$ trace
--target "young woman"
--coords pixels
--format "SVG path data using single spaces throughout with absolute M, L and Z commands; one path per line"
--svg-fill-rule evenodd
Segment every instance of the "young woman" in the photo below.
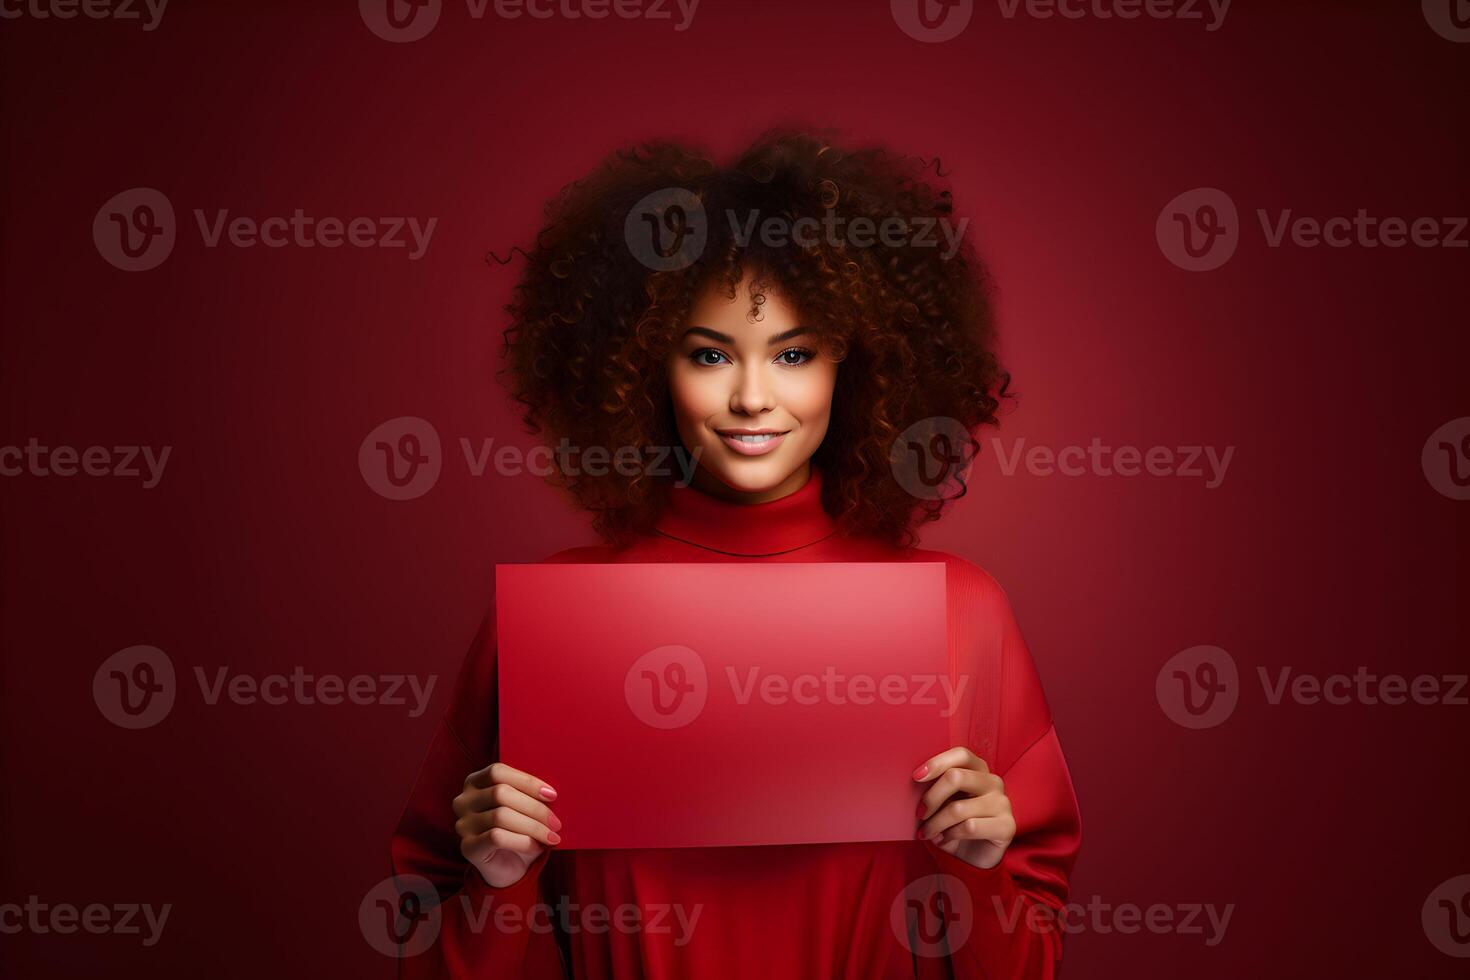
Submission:
M 589 512 L 604 543 L 551 555 L 556 562 L 762 562 L 943 561 L 947 567 L 951 670 L 971 676 L 977 695 L 956 728 L 960 744 L 935 746 L 910 777 L 926 786 L 911 842 L 653 850 L 559 851 L 558 790 L 497 753 L 495 627 L 487 618 L 465 660 L 452 697 L 391 844 L 396 879 L 421 883 L 423 907 L 437 906 L 437 939 L 401 964 L 404 976 L 651 978 L 777 978 L 1053 977 L 1062 948 L 1051 914 L 1062 906 L 1081 837 L 1077 801 L 1037 673 L 1000 585 L 974 563 L 914 546 L 914 527 L 939 517 L 978 448 L 973 431 L 992 422 L 1009 378 L 997 362 L 986 276 L 968 243 L 955 239 L 950 198 L 926 180 L 927 168 L 876 149 L 848 152 L 819 137 L 777 131 L 761 138 L 727 169 L 670 142 L 619 153 L 553 201 L 508 310 L 507 372 L 532 429 L 575 447 L 676 447 L 698 462 L 686 486 L 679 471 L 569 468 L 555 479 Z M 679 780 L 679 772 L 649 772 L 592 739 L 586 748 L 624 769 L 630 797 L 645 780 Z M 841 609 L 802 609 L 774 596 L 731 597 L 771 616 L 841 616 Z M 863 758 L 812 758 L 811 767 L 863 767 Z

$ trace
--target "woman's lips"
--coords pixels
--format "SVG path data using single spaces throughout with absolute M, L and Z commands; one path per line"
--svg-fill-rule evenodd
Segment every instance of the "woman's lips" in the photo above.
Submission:
M 744 455 L 753 456 L 763 455 L 774 451 L 782 442 L 787 433 L 769 433 L 743 437 L 724 432 L 718 432 L 719 436 L 724 443 L 736 452 Z

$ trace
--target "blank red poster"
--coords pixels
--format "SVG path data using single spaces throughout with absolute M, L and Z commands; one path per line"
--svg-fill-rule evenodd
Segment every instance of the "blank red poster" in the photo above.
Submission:
M 564 823 L 561 848 L 699 847 L 913 839 L 921 786 L 910 779 L 916 765 L 950 746 L 949 723 L 962 697 L 974 696 L 948 672 L 945 571 L 942 563 L 634 563 L 497 565 L 497 606 L 501 760 L 549 782 L 560 793 L 553 807 Z

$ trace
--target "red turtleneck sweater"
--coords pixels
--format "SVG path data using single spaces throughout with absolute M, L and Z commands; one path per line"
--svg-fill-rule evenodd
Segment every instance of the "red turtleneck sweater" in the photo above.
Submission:
M 933 747 L 933 754 L 964 743 L 1004 779 L 1018 834 L 998 867 L 981 871 L 926 841 L 686 849 L 545 851 L 515 885 L 493 889 L 461 857 L 452 804 L 468 774 L 497 759 L 495 627 L 488 617 L 470 650 L 391 843 L 394 875 L 428 878 L 440 898 L 437 939 L 424 951 L 401 960 L 402 977 L 757 978 L 764 980 L 1053 977 L 1061 954 L 1061 938 L 1044 913 L 1062 906 L 1080 840 L 1080 820 L 1072 783 L 1035 668 L 1001 587 L 980 567 L 944 552 L 894 549 L 876 541 L 839 536 L 821 505 L 821 475 L 815 471 L 805 487 L 782 499 L 757 505 L 728 504 L 691 488 L 676 488 L 655 532 L 619 550 L 598 546 L 569 549 L 546 559 L 555 562 L 810 562 L 943 561 L 947 567 L 951 672 L 974 675 L 979 693 L 969 711 L 955 716 L 953 742 Z M 937 931 L 916 938 L 892 912 L 917 883 L 932 876 L 969 895 L 924 905 L 923 915 L 947 915 L 956 943 L 930 942 Z M 641 776 L 630 772 L 630 794 Z

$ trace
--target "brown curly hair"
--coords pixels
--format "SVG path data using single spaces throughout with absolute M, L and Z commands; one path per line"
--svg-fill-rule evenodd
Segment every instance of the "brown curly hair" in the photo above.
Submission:
M 857 218 L 948 221 L 954 212 L 950 193 L 930 185 L 941 168 L 876 147 L 843 150 L 826 134 L 774 129 L 761 136 L 729 167 L 718 167 L 705 152 L 662 139 L 614 152 L 590 175 L 565 187 L 546 207 L 546 220 L 529 251 L 507 312 L 501 372 L 529 427 L 577 447 L 678 447 L 664 363 L 702 289 L 720 283 L 732 299 L 747 271 L 754 277 L 752 319 L 772 288 L 788 299 L 839 366 L 828 433 L 811 462 L 823 472 L 823 505 L 844 534 L 873 534 L 900 548 L 914 544 L 914 527 L 940 516 L 946 500 L 917 498 L 896 480 L 889 458 L 896 439 L 912 424 L 924 419 L 953 418 L 971 438 L 950 479 L 964 493 L 963 472 L 980 448 L 972 433 L 992 423 L 1011 380 L 996 358 L 990 279 L 965 236 L 952 256 L 916 240 L 861 242 L 817 238 L 777 247 L 744 232 L 753 216 L 850 222 Z M 555 473 L 551 479 L 594 515 L 594 530 L 614 546 L 652 529 L 675 478 L 609 470 L 605 475 Z M 707 215 L 704 245 L 685 267 L 659 271 L 636 255 L 628 235 L 630 210 L 675 189 L 687 191 Z

